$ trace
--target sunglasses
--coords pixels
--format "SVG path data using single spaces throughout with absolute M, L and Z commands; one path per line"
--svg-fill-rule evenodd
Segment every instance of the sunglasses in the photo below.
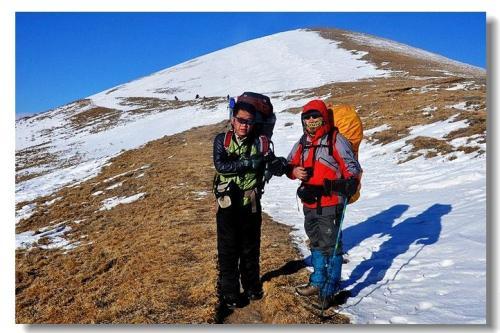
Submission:
M 237 117 L 235 117 L 236 120 L 239 124 L 244 125 L 253 125 L 255 124 L 255 120 L 253 119 L 248 119 Z
M 303 116 L 302 115 L 302 119 L 306 120 L 308 119 L 312 119 L 310 118 L 315 119 L 322 118 L 322 116 L 317 114 L 308 114 L 307 116 L 307 114 Z

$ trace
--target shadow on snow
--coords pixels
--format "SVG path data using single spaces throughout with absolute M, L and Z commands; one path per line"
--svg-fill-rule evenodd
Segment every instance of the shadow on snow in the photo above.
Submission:
M 427 245 L 435 244 L 439 238 L 442 229 L 441 222 L 443 216 L 451 212 L 452 206 L 448 204 L 434 204 L 417 216 L 408 218 L 394 226 L 395 222 L 410 206 L 399 204 L 379 213 L 358 224 L 347 228 L 343 230 L 344 249 L 346 253 L 364 240 L 375 235 L 382 237 L 387 235 L 391 237 L 382 243 L 377 251 L 371 252 L 371 257 L 363 261 L 352 271 L 348 280 L 343 283 L 342 287 L 346 288 L 354 284 L 351 290 L 351 297 L 358 295 L 360 291 L 369 286 L 374 285 L 383 279 L 387 271 L 392 265 L 395 258 L 409 250 L 411 244 L 423 245 L 412 257 L 410 261 Z M 362 282 L 355 283 L 368 272 L 366 277 Z M 398 271 L 405 265 L 409 263 L 409 261 L 398 269 Z
M 347 252 L 357 246 L 364 240 L 376 235 L 380 238 L 387 235 L 391 237 L 382 243 L 377 251 L 371 252 L 371 257 L 363 261 L 352 271 L 348 280 L 342 283 L 343 290 L 352 285 L 350 292 L 351 297 L 357 296 L 361 290 L 371 285 L 375 285 L 384 278 L 387 271 L 392 265 L 395 258 L 407 252 L 412 244 L 422 245 L 407 262 L 398 268 L 398 272 L 414 258 L 419 254 L 423 247 L 436 243 L 440 236 L 442 225 L 441 218 L 452 211 L 452 206 L 448 204 L 434 204 L 417 216 L 408 218 L 395 225 L 395 221 L 400 218 L 410 205 L 398 204 L 353 226 L 343 229 L 343 251 Z M 262 276 L 261 281 L 266 282 L 278 276 L 293 274 L 307 266 L 311 266 L 311 257 L 309 256 L 301 260 L 294 260 L 287 263 L 275 270 L 268 272 Z M 355 283 L 368 272 L 366 277 L 362 282 Z

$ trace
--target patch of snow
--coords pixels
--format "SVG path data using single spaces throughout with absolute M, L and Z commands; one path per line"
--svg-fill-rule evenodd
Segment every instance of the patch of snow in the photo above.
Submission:
M 454 139 L 449 142 L 452 146 L 457 147 L 465 146 L 466 147 L 479 147 L 481 150 L 486 151 L 486 142 L 484 138 L 480 135 L 475 135 L 465 138 L 458 138 Z
M 52 200 L 48 201 L 44 203 L 45 206 L 49 206 L 51 205 L 57 201 L 61 200 L 64 197 L 57 197 Z
M 117 206 L 121 204 L 126 204 L 134 202 L 142 198 L 147 193 L 140 193 L 127 197 L 114 197 L 106 199 L 102 201 L 103 205 L 99 210 L 99 211 L 110 210 Z
M 460 102 L 455 104 L 446 106 L 446 108 L 452 108 L 460 110 L 473 110 L 474 108 L 470 106 L 467 106 L 466 102 Z
M 373 135 L 373 134 L 378 132 L 382 132 L 386 130 L 390 129 L 390 126 L 386 124 L 384 124 L 379 126 L 368 130 L 364 130 L 363 132 L 364 136 L 368 136 Z
M 117 183 L 106 188 L 106 190 L 111 190 L 119 187 L 122 186 L 124 181 Z
M 436 111 L 437 109 L 437 107 L 435 106 L 427 106 L 425 107 L 421 110 L 425 113 L 431 113 Z
M 416 92 L 420 94 L 429 93 L 427 92 L 437 91 L 441 89 L 437 86 L 433 85 L 426 85 L 419 88 L 412 88 L 408 91 L 412 92 Z
M 461 128 L 466 128 L 469 126 L 467 120 L 455 121 L 456 115 L 446 120 L 432 123 L 431 124 L 414 126 L 410 128 L 410 136 L 423 136 L 435 138 L 442 138 L 452 131 L 457 130 Z
M 35 211 L 36 205 L 37 207 L 36 203 L 31 203 L 33 204 L 24 205 L 22 208 L 17 211 L 16 212 L 16 224 L 20 222 L 21 220 L 26 219 L 33 215 Z
M 445 90 L 450 91 L 465 90 L 466 86 L 466 84 L 464 83 L 459 83 L 455 84 L 451 87 L 445 89 Z
M 208 192 L 206 191 L 193 191 L 192 193 L 196 195 L 197 197 L 194 198 L 194 200 L 202 200 L 207 196 Z
M 37 243 L 42 238 L 46 237 L 50 239 L 50 244 L 38 245 L 41 249 L 48 249 L 61 248 L 68 249 L 72 248 L 69 242 L 63 237 L 65 233 L 69 232 L 71 229 L 71 227 L 64 225 L 57 225 L 50 229 L 44 228 L 39 230 L 43 232 L 36 233 L 32 231 L 27 231 L 22 233 L 16 234 L 16 249 L 27 249 L 31 247 Z
M 16 184 L 16 202 L 31 201 L 41 196 L 50 194 L 62 187 L 70 184 L 74 186 L 97 175 L 105 161 L 106 161 L 112 157 L 108 157 L 104 158 L 97 158 L 71 167 L 55 170 L 45 175 L 24 181 Z

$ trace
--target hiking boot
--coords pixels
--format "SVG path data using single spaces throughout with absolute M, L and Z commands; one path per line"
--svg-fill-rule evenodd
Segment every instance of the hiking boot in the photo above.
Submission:
M 262 289 L 254 291 L 251 290 L 245 291 L 245 294 L 248 299 L 252 301 L 254 300 L 258 300 L 262 298 L 263 297 L 263 293 Z
M 310 296 L 317 295 L 319 292 L 319 287 L 309 284 L 305 285 L 304 285 L 296 287 L 295 289 L 298 294 L 302 296 Z
M 318 296 L 318 299 L 319 301 L 317 305 L 317 308 L 321 310 L 325 310 L 329 308 L 334 305 L 334 295 L 324 297 Z
M 235 295 L 224 295 L 223 297 L 222 295 L 221 301 L 222 305 L 224 305 L 227 309 L 232 310 L 233 310 L 237 307 L 238 303 L 238 297 Z
M 340 305 L 345 304 L 349 297 L 353 296 L 352 295 L 350 290 L 343 290 L 329 296 L 323 297 L 318 295 L 318 303 L 314 306 L 320 310 L 325 310 L 333 306 L 337 306 Z

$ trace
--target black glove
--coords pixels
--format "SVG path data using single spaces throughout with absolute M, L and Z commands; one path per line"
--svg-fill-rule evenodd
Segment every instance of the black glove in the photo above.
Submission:
M 248 159 L 243 159 L 242 161 L 242 165 L 243 165 L 245 169 L 257 170 L 258 169 L 262 166 L 263 162 L 263 157 L 261 156 L 254 156 Z
M 359 180 L 355 178 L 351 177 L 346 182 L 346 184 L 345 191 L 348 198 L 352 197 L 357 191 L 359 183 Z
M 337 179 L 335 180 L 325 179 L 323 185 L 324 190 L 326 195 L 330 195 L 334 192 L 339 193 L 348 198 L 349 198 L 356 193 L 358 185 L 358 180 L 355 178 L 351 178 L 347 179 Z
M 332 195 L 332 192 L 340 192 L 340 191 L 344 186 L 344 181 L 346 180 L 340 179 L 335 180 L 325 179 L 323 183 L 323 185 L 324 193 L 329 196 Z
M 274 159 L 268 162 L 268 164 L 267 168 L 270 172 L 273 175 L 277 176 L 281 176 L 286 173 L 287 169 L 288 163 L 287 159 L 283 157 L 275 157 Z

